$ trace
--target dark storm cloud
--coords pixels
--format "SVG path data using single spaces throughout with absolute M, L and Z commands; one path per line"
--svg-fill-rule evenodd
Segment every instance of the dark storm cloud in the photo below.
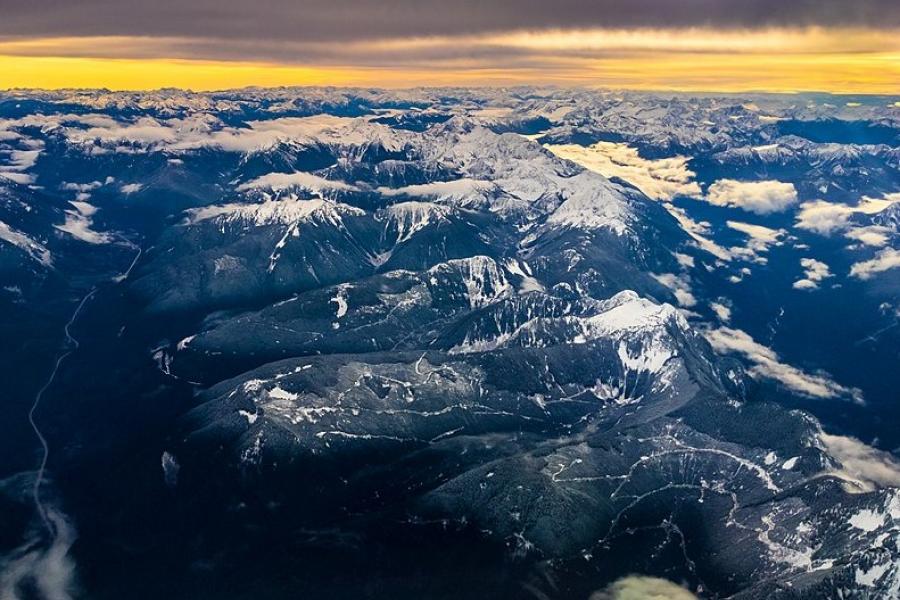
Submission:
M 162 37 L 227 38 L 274 41 L 339 41 L 420 36 L 472 34 L 522 29 L 609 27 L 672 27 L 759 28 L 773 26 L 862 26 L 888 29 L 900 25 L 900 2 L 894 0 L 455 0 L 139 0 L 0 0 L 0 36 L 94 36 L 117 35 Z

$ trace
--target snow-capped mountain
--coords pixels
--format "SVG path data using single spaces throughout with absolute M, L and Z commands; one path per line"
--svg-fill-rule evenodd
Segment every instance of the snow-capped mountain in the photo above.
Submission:
M 896 364 L 900 332 L 898 220 L 900 201 L 900 111 L 896 98 L 807 95 L 753 97 L 665 95 L 534 88 L 385 90 L 287 89 L 214 92 L 14 91 L 0 95 L 0 323 L 8 341 L 0 359 L 10 398 L 0 451 L 11 458 L 0 488 L 0 507 L 13 516 L 4 553 L 26 546 L 35 521 L 25 495 L 34 447 L 24 428 L 36 392 L 55 363 L 54 382 L 37 411 L 51 452 L 47 480 L 81 537 L 68 554 L 89 597 L 585 597 L 619 577 L 636 572 L 669 578 L 708 598 L 900 598 L 900 475 Z

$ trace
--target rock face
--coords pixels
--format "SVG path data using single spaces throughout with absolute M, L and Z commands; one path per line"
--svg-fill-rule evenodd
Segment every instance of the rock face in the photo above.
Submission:
M 891 360 L 896 332 L 897 138 L 900 120 L 881 103 L 847 109 L 791 98 L 698 98 L 544 90 L 344 91 L 252 90 L 211 94 L 20 93 L 0 113 L 0 270 L 10 338 L 28 340 L 40 322 L 74 329 L 80 342 L 46 400 L 48 431 L 62 490 L 82 531 L 72 554 L 95 597 L 190 597 L 583 598 L 628 574 L 664 577 L 708 598 L 900 598 L 900 467 L 894 457 L 852 437 L 855 416 L 890 437 Z M 61 305 L 90 291 L 83 321 L 67 324 Z M 4 353 L 3 375 L 18 377 L 17 346 Z M 111 558 L 130 565 L 121 577 L 106 570 Z M 172 572 L 170 583 L 146 573 Z

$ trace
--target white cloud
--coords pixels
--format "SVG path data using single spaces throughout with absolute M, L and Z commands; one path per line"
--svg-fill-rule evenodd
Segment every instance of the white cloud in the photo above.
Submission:
M 35 176 L 26 173 L 8 172 L 0 170 L 0 179 L 5 178 L 19 184 L 26 185 L 32 184 L 35 180 Z
M 144 187 L 143 184 L 137 183 L 131 183 L 129 184 L 125 184 L 119 187 L 121 192 L 126 195 L 139 192 Z
M 802 279 L 795 281 L 792 285 L 793 288 L 799 290 L 813 290 L 818 289 L 818 284 L 811 280 L 807 279 Z
M 770 245 L 778 243 L 781 237 L 787 233 L 782 229 L 772 229 L 764 226 L 730 220 L 726 222 L 729 227 L 746 234 L 756 242 L 762 245 L 766 248 Z
M 755 365 L 750 370 L 751 374 L 764 377 L 778 381 L 788 388 L 802 395 L 818 398 L 831 398 L 850 397 L 859 402 L 863 401 L 859 389 L 845 387 L 832 380 L 827 374 L 810 374 L 790 365 L 781 363 L 779 357 L 775 351 L 757 342 L 748 334 L 741 330 L 724 327 L 719 329 L 709 330 L 703 333 L 715 350 L 721 353 L 739 353 Z
M 8 158 L 0 164 L 0 178 L 5 178 L 23 185 L 29 185 L 35 182 L 36 177 L 32 174 L 26 173 L 26 171 L 35 165 L 43 149 L 43 142 L 32 140 L 25 140 L 25 145 L 30 149 L 24 150 L 0 150 L 0 155 L 4 155 Z
M 593 593 L 588 600 L 697 600 L 696 596 L 684 588 L 668 580 L 645 576 L 631 575 L 618 580 L 603 590 Z
M 841 467 L 834 473 L 838 477 L 854 482 L 861 491 L 868 491 L 880 487 L 900 487 L 900 463 L 890 454 L 872 447 L 852 437 L 833 435 L 822 432 L 818 436 L 830 456 L 840 463 Z
M 292 189 L 300 188 L 309 190 L 315 193 L 320 193 L 324 191 L 351 191 L 359 189 L 342 181 L 329 180 L 306 172 L 296 172 L 292 173 L 268 173 L 238 186 L 237 191 L 245 191 L 257 189 L 270 189 L 276 192 Z
M 688 255 L 681 253 L 675 252 L 674 255 L 679 265 L 684 268 L 693 268 L 695 265 L 695 260 L 693 256 Z
M 57 600 L 72 600 L 75 595 L 75 564 L 68 552 L 78 536 L 66 517 L 53 507 L 47 507 L 46 517 L 51 523 L 55 534 L 48 548 L 37 535 L 0 560 L 0 597 L 4 600 L 20 600 L 23 588 L 33 589 L 36 597 Z
M 875 258 L 854 264 L 851 268 L 850 275 L 863 280 L 868 280 L 875 274 L 900 267 L 900 250 L 892 248 L 886 248 L 878 253 Z
M 740 181 L 728 179 L 721 179 L 710 185 L 705 199 L 713 205 L 737 207 L 747 211 L 759 214 L 766 214 L 784 211 L 798 202 L 797 192 L 793 184 L 773 180 L 759 181 Z
M 837 231 L 841 231 L 849 227 L 849 220 L 854 210 L 848 205 L 817 200 L 803 203 L 797 216 L 796 227 L 824 235 L 829 235 Z
M 102 187 L 103 183 L 99 181 L 93 181 L 86 183 L 82 183 L 64 182 L 60 187 L 61 190 L 75 191 L 79 193 L 87 193 Z
M 864 196 L 856 206 L 819 200 L 802 203 L 795 225 L 797 228 L 828 236 L 839 233 L 850 239 L 870 246 L 881 247 L 887 244 L 893 231 L 885 227 L 874 225 L 858 225 L 853 222 L 854 215 L 874 215 L 884 210 L 896 202 L 900 201 L 900 193 L 886 195 L 881 200 Z
M 498 186 L 493 182 L 468 178 L 462 178 L 449 181 L 439 181 L 421 184 L 415 184 L 396 188 L 382 187 L 376 188 L 379 193 L 386 196 L 392 196 L 423 197 L 453 204 L 463 204 L 474 198 L 478 198 L 497 191 Z
M 144 117 L 130 124 L 122 124 L 113 120 L 96 122 L 97 126 L 85 129 L 73 128 L 67 130 L 68 139 L 77 143 L 121 143 L 154 144 L 175 142 L 178 138 L 177 130 L 148 117 Z
M 108 234 L 92 230 L 93 216 L 98 209 L 94 206 L 82 201 L 71 201 L 70 203 L 75 209 L 65 211 L 66 216 L 65 221 L 62 225 L 55 225 L 56 229 L 67 233 L 79 240 L 93 244 L 101 244 L 111 242 L 113 238 Z
M 727 226 L 748 236 L 748 242 L 746 247 L 730 247 L 730 252 L 735 256 L 761 264 L 766 264 L 768 259 L 761 255 L 767 252 L 772 245 L 779 246 L 783 244 L 782 238 L 786 236 L 788 232 L 783 229 L 772 229 L 764 226 L 742 222 L 729 220 Z
M 820 282 L 827 278 L 832 277 L 828 265 L 820 261 L 810 258 L 801 258 L 800 263 L 804 270 L 804 278 L 794 282 L 793 287 L 799 290 L 812 290 L 817 289 Z
M 8 128 L 35 126 L 62 131 L 70 142 L 83 145 L 85 151 L 93 153 L 118 152 L 142 152 L 148 149 L 182 152 L 207 147 L 218 147 L 225 151 L 247 153 L 257 151 L 287 140 L 300 143 L 316 141 L 348 145 L 361 145 L 377 141 L 392 149 L 400 149 L 407 134 L 380 124 L 372 123 L 366 118 L 341 117 L 324 114 L 307 117 L 288 117 L 248 122 L 246 127 L 229 127 L 213 116 L 206 114 L 184 118 L 157 119 L 144 117 L 131 121 L 120 121 L 104 115 L 36 115 L 14 120 L 0 120 L 0 131 L 6 139 L 18 139 L 20 135 Z
M 592 171 L 608 177 L 618 177 L 632 184 L 652 199 L 667 201 L 677 196 L 688 196 L 699 197 L 702 193 L 700 187 L 694 180 L 696 174 L 687 168 L 689 157 L 679 156 L 657 159 L 645 159 L 640 156 L 638 150 L 624 143 L 600 142 L 588 147 L 576 144 L 548 145 L 544 146 L 558 156 L 572 161 Z
M 734 258 L 730 251 L 712 241 L 707 236 L 709 232 L 709 224 L 706 222 L 699 222 L 695 221 L 688 216 L 685 210 L 679 207 L 666 203 L 664 205 L 668 211 L 678 222 L 682 228 L 695 242 L 697 247 L 711 254 L 722 261 L 730 261 Z
M 844 234 L 847 238 L 852 239 L 869 246 L 878 247 L 882 247 L 887 244 L 891 236 L 892 232 L 889 228 L 883 226 L 874 225 L 870 226 L 857 227 L 849 230 Z
M 212 146 L 231 152 L 251 153 L 288 140 L 297 143 L 307 143 L 316 142 L 349 146 L 360 146 L 377 142 L 392 150 L 399 150 L 405 144 L 407 133 L 380 124 L 372 123 L 365 118 L 352 118 L 321 114 L 308 117 L 290 117 L 248 122 L 245 128 L 226 127 L 210 131 L 212 124 L 202 123 L 190 127 L 182 126 L 175 141 L 167 145 L 169 149 L 177 151 Z
M 32 150 L 14 150 L 9 152 L 8 168 L 17 171 L 23 171 L 35 165 L 41 153 L 41 149 L 34 149 Z
M 724 304 L 720 298 L 720 302 L 711 302 L 710 305 L 711 310 L 716 314 L 720 321 L 725 322 L 729 322 L 731 318 L 731 308 Z
M 696 305 L 697 301 L 692 292 L 689 278 L 685 275 L 676 275 L 669 272 L 664 274 L 653 274 L 653 276 L 658 282 L 671 290 L 679 304 L 684 307 L 690 307 Z

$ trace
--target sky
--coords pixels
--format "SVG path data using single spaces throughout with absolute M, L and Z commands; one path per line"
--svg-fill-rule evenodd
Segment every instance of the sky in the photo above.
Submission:
M 852 93 L 900 93 L 900 2 L 893 0 L 160 0 L 0 0 L 0 87 L 147 89 L 173 87 L 207 90 L 259 85 L 338 85 L 391 87 L 542 84 L 695 91 L 822 91 Z

